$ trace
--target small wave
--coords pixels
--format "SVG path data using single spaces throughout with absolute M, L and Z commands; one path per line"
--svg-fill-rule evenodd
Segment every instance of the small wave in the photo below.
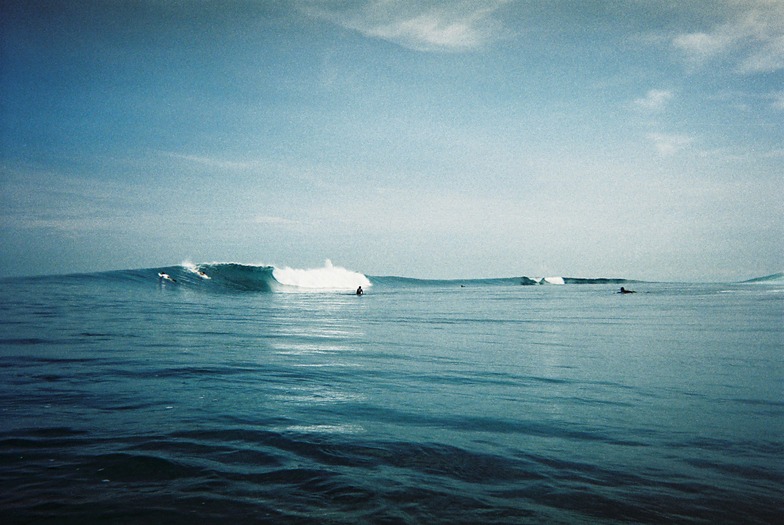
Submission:
M 639 281 L 621 278 L 585 278 L 567 277 L 563 278 L 565 284 L 623 284 L 639 282 Z
M 741 282 L 744 283 L 777 283 L 784 282 L 784 272 L 779 272 L 781 273 L 777 273 L 761 277 L 754 278 Z
M 314 424 L 312 425 L 291 425 L 282 429 L 284 431 L 293 433 L 314 434 L 359 434 L 365 432 L 365 430 L 361 425 L 351 424 L 338 424 L 334 425 Z

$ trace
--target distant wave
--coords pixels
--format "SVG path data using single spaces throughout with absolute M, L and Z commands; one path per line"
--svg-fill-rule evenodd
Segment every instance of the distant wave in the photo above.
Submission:
M 391 276 L 371 276 L 370 278 L 373 283 L 381 285 L 414 287 L 431 286 L 467 286 L 471 285 L 492 286 L 519 286 L 589 284 L 620 284 L 633 283 L 638 281 L 620 278 L 581 278 L 556 276 L 552 277 L 530 277 L 526 276 L 499 278 L 473 279 L 458 279 L 438 280 Z
M 784 271 L 779 273 L 773 274 L 765 276 L 754 278 L 742 282 L 744 283 L 755 283 L 778 282 L 784 282 Z
M 538 277 L 532 278 L 524 276 L 520 278 L 520 285 L 544 285 L 551 284 L 555 285 L 574 284 L 621 284 L 639 282 L 638 281 L 622 278 L 588 278 L 566 277 L 555 276 L 551 277 Z
M 565 284 L 621 284 L 639 282 L 641 282 L 637 280 L 633 280 L 620 278 L 585 278 L 563 277 Z

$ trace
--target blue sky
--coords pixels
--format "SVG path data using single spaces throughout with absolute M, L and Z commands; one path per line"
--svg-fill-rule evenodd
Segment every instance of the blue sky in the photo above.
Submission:
M 437 278 L 557 275 L 665 280 L 737 280 L 783 271 L 784 253 L 784 1 L 566 1 L 538 2 L 304 1 L 276 2 L 147 1 L 5 2 L 0 5 L 0 276 L 63 273 L 160 266 L 188 261 L 233 261 L 305 268 L 322 266 L 324 260 L 368 274 Z

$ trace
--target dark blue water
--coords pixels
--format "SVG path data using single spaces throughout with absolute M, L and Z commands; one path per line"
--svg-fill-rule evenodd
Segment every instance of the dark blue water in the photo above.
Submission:
M 212 522 L 277 523 L 778 523 L 784 515 L 784 289 L 780 281 L 745 284 L 634 284 L 636 295 L 618 295 L 616 284 L 518 286 L 508 281 L 429 283 L 377 278 L 364 297 L 336 290 L 291 293 L 264 289 L 202 287 L 194 280 L 160 284 L 146 271 L 0 281 L 0 513 L 3 523 L 208 523 Z

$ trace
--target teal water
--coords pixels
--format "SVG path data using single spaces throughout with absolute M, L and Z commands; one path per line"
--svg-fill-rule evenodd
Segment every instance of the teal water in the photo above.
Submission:
M 617 283 L 519 286 L 520 279 L 433 282 L 370 277 L 366 295 L 358 297 L 346 289 L 300 290 L 270 286 L 271 271 L 255 277 L 217 269 L 208 282 L 170 268 L 176 282 L 158 282 L 156 270 L 9 280 L 0 282 L 0 512 L 4 523 L 159 523 L 236 521 L 246 523 L 777 523 L 784 513 L 784 286 L 780 280 L 741 284 L 632 283 L 637 294 L 619 295 Z

